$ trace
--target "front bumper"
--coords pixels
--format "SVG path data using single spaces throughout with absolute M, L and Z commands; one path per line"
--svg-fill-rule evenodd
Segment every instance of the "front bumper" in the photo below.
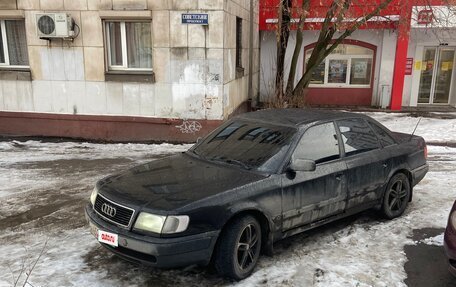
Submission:
M 411 171 L 412 175 L 412 186 L 414 186 L 420 182 L 424 177 L 428 171 L 429 170 L 429 166 L 427 163 Z
M 210 261 L 215 244 L 219 234 L 219 231 L 206 232 L 195 235 L 173 238 L 160 238 L 136 234 L 128 230 L 120 228 L 101 219 L 94 211 L 89 203 L 85 209 L 86 217 L 90 225 L 92 232 L 95 237 L 94 230 L 101 230 L 118 234 L 119 247 L 114 247 L 100 242 L 100 244 L 117 255 L 127 260 L 160 268 L 169 268 L 185 266 L 196 264 L 201 265 L 207 265 Z

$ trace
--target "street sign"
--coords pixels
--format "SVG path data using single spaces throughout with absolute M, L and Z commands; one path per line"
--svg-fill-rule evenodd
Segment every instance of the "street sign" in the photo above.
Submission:
M 182 24 L 191 24 L 208 25 L 208 14 L 202 14 L 198 13 L 200 14 L 182 14 Z

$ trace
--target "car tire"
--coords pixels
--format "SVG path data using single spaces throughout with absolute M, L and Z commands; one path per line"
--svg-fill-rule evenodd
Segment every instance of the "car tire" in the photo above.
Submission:
M 261 249 L 262 237 L 261 227 L 258 221 L 252 216 L 249 215 L 237 218 L 227 226 L 224 229 L 219 240 L 214 259 L 214 266 L 217 273 L 221 276 L 236 280 L 241 280 L 249 276 L 253 271 L 258 261 Z
M 409 180 L 406 175 L 402 173 L 398 173 L 393 176 L 390 180 L 385 191 L 383 201 L 382 208 L 382 212 L 384 216 L 388 219 L 392 219 L 398 217 L 403 214 L 405 210 L 410 199 L 411 193 L 411 189 Z

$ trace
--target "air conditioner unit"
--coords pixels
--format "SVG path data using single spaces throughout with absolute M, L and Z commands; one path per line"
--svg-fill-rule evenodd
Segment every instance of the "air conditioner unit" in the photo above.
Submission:
M 74 38 L 74 21 L 68 14 L 64 13 L 42 13 L 36 14 L 37 36 L 40 38 L 48 39 L 51 38 Z

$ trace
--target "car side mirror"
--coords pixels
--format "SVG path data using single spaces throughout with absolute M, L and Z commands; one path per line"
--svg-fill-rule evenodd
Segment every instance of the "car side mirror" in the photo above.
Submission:
M 316 167 L 316 165 L 315 161 L 311 160 L 303 159 L 292 159 L 289 168 L 290 169 L 294 171 L 315 171 Z

